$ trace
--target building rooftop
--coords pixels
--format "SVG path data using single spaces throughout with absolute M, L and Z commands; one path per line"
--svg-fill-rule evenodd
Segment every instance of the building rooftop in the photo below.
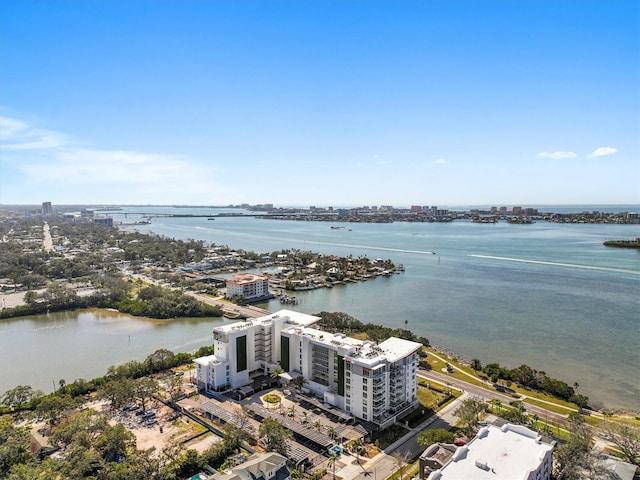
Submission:
M 331 333 L 321 330 L 309 327 L 301 328 L 300 324 L 290 327 L 286 330 L 293 331 L 299 335 L 304 336 L 313 340 L 317 343 L 326 345 L 327 346 L 341 347 L 349 349 L 350 348 L 360 348 L 364 342 L 363 341 L 352 338 L 340 333 Z
M 249 284 L 260 281 L 264 281 L 268 280 L 268 276 L 254 274 L 244 273 L 238 273 L 240 274 L 235 274 L 232 278 L 227 280 L 227 283 L 231 283 L 237 285 L 242 285 Z
M 252 455 L 244 462 L 234 467 L 228 473 L 218 473 L 209 478 L 212 480 L 250 480 L 258 478 L 266 478 L 266 474 L 270 472 L 275 472 L 275 480 L 284 480 L 290 478 L 289 470 L 286 466 L 286 458 L 279 454 L 274 452 L 258 453 Z
M 220 360 L 214 355 L 209 355 L 211 356 L 206 356 L 197 358 L 193 360 L 194 362 L 195 363 L 203 366 L 207 366 L 211 364 L 221 363 L 220 362 Z
M 281 309 L 273 314 L 261 317 L 257 320 L 276 317 L 288 317 L 287 323 L 298 325 L 305 326 L 311 325 L 317 323 L 320 319 L 320 317 L 291 310 L 285 309 Z
M 384 351 L 389 362 L 393 362 L 415 352 L 423 346 L 421 343 L 410 341 L 395 337 L 391 337 L 379 344 L 378 347 Z
M 317 323 L 320 319 L 320 317 L 285 309 L 283 309 L 275 313 L 256 318 L 251 318 L 244 321 L 237 322 L 230 324 L 215 327 L 212 331 L 216 332 L 227 333 L 248 329 L 254 326 L 269 325 L 276 319 L 282 319 L 284 323 L 296 326 L 301 326 L 303 327 Z
M 430 474 L 428 480 L 456 480 L 466 478 L 472 478 L 476 480 L 506 480 L 527 479 L 529 472 L 537 470 L 548 451 L 553 451 L 554 444 L 543 443 L 537 433 L 523 426 L 506 424 L 499 428 L 492 425 L 482 428 L 475 437 L 465 446 L 458 448 L 448 463 L 442 468 Z

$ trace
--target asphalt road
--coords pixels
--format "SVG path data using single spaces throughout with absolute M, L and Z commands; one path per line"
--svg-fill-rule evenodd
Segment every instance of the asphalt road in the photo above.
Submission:
M 508 395 L 491 390 L 489 385 L 485 388 L 472 384 L 440 372 L 419 370 L 418 375 L 428 380 L 432 380 L 441 383 L 448 384 L 467 393 L 472 396 L 481 398 L 486 401 L 496 398 L 504 404 L 508 405 L 514 398 Z M 523 402 L 528 413 L 537 415 L 542 420 L 550 420 L 556 422 L 561 422 L 566 420 L 566 415 L 556 413 L 535 405 Z

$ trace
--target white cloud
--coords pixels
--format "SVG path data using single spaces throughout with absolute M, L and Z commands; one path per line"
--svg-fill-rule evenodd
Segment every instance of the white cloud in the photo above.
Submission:
M 574 152 L 568 151 L 556 151 L 554 152 L 540 152 L 537 156 L 544 158 L 550 158 L 558 160 L 574 158 L 578 155 Z
M 600 147 L 595 150 L 589 155 L 590 158 L 594 158 L 604 156 L 608 156 L 617 153 L 617 148 L 611 147 Z
M 445 159 L 441 158 L 437 159 L 432 163 L 439 165 L 442 165 L 447 163 L 449 162 Z
M 58 133 L 30 127 L 29 125 L 19 120 L 10 117 L 2 116 L 0 119 L 0 140 L 2 143 L 2 148 L 6 150 L 27 150 L 48 149 L 60 146 L 64 143 L 64 137 Z
M 186 156 L 85 147 L 72 143 L 63 134 L 37 129 L 15 118 L 1 117 L 0 148 L 7 152 L 5 158 L 16 161 L 17 168 L 25 174 L 27 184 L 40 186 L 53 185 L 60 191 L 76 189 L 93 192 L 125 190 L 132 199 L 141 194 L 150 196 L 149 201 L 169 200 L 171 194 L 207 197 L 214 192 L 218 194 L 230 193 L 230 187 L 220 187 L 220 171 L 216 168 Z

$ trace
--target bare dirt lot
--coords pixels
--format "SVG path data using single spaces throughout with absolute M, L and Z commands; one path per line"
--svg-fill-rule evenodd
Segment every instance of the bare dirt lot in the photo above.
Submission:
M 106 400 L 89 404 L 90 408 L 106 413 L 111 417 L 110 422 L 114 424 L 119 423 L 124 425 L 136 438 L 136 448 L 143 450 L 154 448 L 158 453 L 170 446 L 180 444 L 204 431 L 204 428 L 192 422 L 187 422 L 176 416 L 174 410 L 159 402 L 153 402 L 149 407 L 149 411 L 154 412 L 153 422 L 148 423 L 135 411 L 111 411 Z M 185 447 L 203 451 L 216 442 L 217 437 L 209 438 L 202 436 L 193 443 L 184 445 Z

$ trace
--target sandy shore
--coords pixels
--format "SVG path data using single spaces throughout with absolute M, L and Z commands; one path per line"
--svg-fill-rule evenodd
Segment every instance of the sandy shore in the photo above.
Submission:
M 0 294 L 0 308 L 14 308 L 25 304 L 24 299 L 26 292 L 18 292 L 14 293 L 4 293 Z

